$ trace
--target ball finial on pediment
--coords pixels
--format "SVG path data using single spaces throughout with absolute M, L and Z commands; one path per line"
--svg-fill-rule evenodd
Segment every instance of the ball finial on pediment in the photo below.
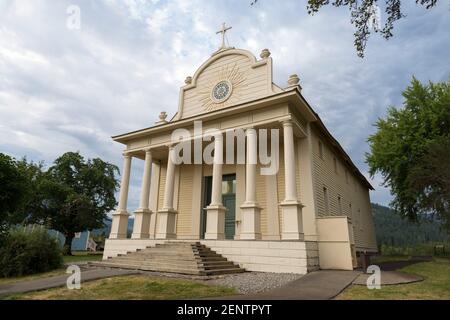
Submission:
M 265 49 L 263 49 L 260 54 L 260 57 L 263 59 L 268 59 L 266 58 L 270 57 L 271 53 L 267 48 Z
M 192 78 L 193 77 L 189 76 L 187 78 L 186 76 L 185 83 L 186 85 L 187 83 L 187 85 L 192 83 Z
M 156 122 L 157 125 L 158 123 L 158 125 L 167 123 L 166 117 L 167 119 L 167 113 L 164 111 L 162 111 L 159 115 L 159 121 Z
M 288 80 L 288 85 L 290 86 L 294 86 L 299 85 L 299 82 L 300 80 L 297 74 L 293 74 L 292 76 L 291 74 Z

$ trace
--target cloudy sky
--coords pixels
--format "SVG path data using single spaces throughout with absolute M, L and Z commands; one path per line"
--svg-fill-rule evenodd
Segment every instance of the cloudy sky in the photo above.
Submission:
M 363 155 L 369 150 L 365 139 L 373 132 L 376 119 L 385 115 L 387 106 L 402 104 L 401 92 L 414 74 L 421 81 L 443 81 L 448 78 L 450 62 L 450 4 L 448 0 L 440 0 L 437 8 L 427 11 L 410 0 L 402 1 L 406 18 L 395 25 L 395 37 L 387 41 L 376 35 L 370 39 L 364 60 L 357 57 L 353 45 L 353 30 L 348 10 L 329 7 L 312 17 L 306 14 L 306 1 L 288 1 L 260 0 L 256 6 L 250 6 L 251 0 L 218 1 L 184 0 L 173 1 L 143 0 L 71 0 L 0 0 L 0 151 L 15 157 L 50 163 L 65 151 L 79 151 L 87 157 L 100 157 L 122 167 L 122 146 L 111 141 L 110 136 L 154 125 L 160 111 L 166 111 L 171 115 L 176 112 L 179 90 L 186 76 L 190 75 L 218 48 L 219 39 L 215 32 L 224 21 L 234 28 L 228 34 L 229 45 L 250 50 L 256 55 L 264 48 L 270 48 L 274 62 L 274 81 L 284 87 L 289 74 L 296 73 L 300 76 L 304 95 L 363 173 L 368 177 Z M 130 211 L 137 207 L 142 166 L 141 161 L 134 161 L 129 204 Z M 380 176 L 371 180 L 376 189 L 371 195 L 372 201 L 387 204 L 391 198 L 388 190 L 380 186 Z M 80 29 L 67 28 L 70 5 L 78 6 L 81 14 Z

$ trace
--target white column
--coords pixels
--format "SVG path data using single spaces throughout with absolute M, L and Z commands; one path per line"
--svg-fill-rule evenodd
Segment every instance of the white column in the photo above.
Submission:
M 192 219 L 191 223 L 192 237 L 195 239 L 200 239 L 201 221 L 201 213 L 203 212 L 202 203 L 202 192 L 203 170 L 203 165 L 194 165 L 194 170 L 192 182 L 193 186 L 192 187 Z M 187 190 L 183 192 L 191 192 Z
M 150 225 L 149 236 L 151 239 L 155 239 L 157 231 L 157 226 L 156 222 L 157 218 L 158 204 L 160 185 L 160 174 L 161 168 L 160 163 L 158 160 L 157 162 L 153 162 L 152 167 L 152 175 L 150 187 L 149 208 L 151 212 L 150 219 Z
M 132 157 L 128 154 L 124 154 L 124 160 L 122 176 L 120 194 L 119 203 L 118 208 L 119 206 L 119 211 L 124 211 L 125 213 L 127 209 L 127 205 L 129 186 L 131 167 Z
M 246 169 L 246 204 L 256 204 L 256 180 L 257 158 L 257 135 L 255 130 L 252 128 L 246 130 L 247 145 L 246 156 L 247 154 Z
M 221 135 L 215 135 L 214 146 L 213 174 L 212 183 L 212 189 L 211 204 L 206 208 L 207 212 L 206 230 L 205 239 L 224 239 L 225 225 L 225 213 L 226 209 L 222 203 L 222 177 L 223 155 L 223 136 Z
M 296 176 L 296 161 L 294 143 L 294 138 L 293 123 L 291 120 L 283 121 L 284 146 L 285 180 L 285 200 L 281 203 L 283 218 L 282 235 L 282 239 L 291 240 L 303 240 L 302 210 L 302 206 L 297 197 Z
M 167 165 L 165 186 L 164 193 L 163 207 L 162 210 L 158 211 L 158 222 L 156 238 L 159 239 L 171 239 L 176 238 L 175 229 L 176 217 L 177 211 L 173 207 L 173 203 L 175 176 L 175 165 L 173 161 L 174 154 L 175 150 L 172 144 L 169 149 Z
M 142 183 L 140 202 L 140 208 L 145 209 L 149 209 L 149 196 L 151 179 L 152 163 L 152 154 L 151 149 L 146 149 L 145 152 L 145 159 L 143 176 Z
M 172 162 L 172 158 L 174 155 L 174 150 L 173 146 L 169 146 L 169 152 L 167 165 L 166 178 L 164 196 L 163 209 L 169 210 L 168 209 L 174 210 L 173 209 L 173 197 L 174 193 L 175 171 L 175 165 L 173 161 Z
M 293 123 L 290 121 L 283 122 L 284 144 L 284 151 L 285 173 L 285 201 L 297 201 L 296 176 L 295 155 L 294 144 Z
M 214 142 L 214 154 L 213 167 L 212 188 L 211 205 L 222 205 L 222 178 L 223 156 L 223 139 L 222 135 L 216 135 Z
M 130 154 L 124 153 L 124 159 L 120 191 L 119 202 L 117 210 L 112 214 L 113 218 L 111 228 L 110 239 L 122 239 L 127 237 L 128 219 L 127 205 L 130 175 L 132 158 Z
M 135 212 L 135 218 L 132 237 L 134 239 L 138 239 L 149 238 L 150 218 L 151 212 L 149 208 L 149 197 L 151 178 L 152 156 L 152 151 L 148 148 L 144 150 L 145 152 L 145 157 L 144 170 L 142 180 L 140 203 L 139 208 Z
M 257 159 L 257 137 L 256 130 L 252 128 L 246 130 L 247 143 L 246 156 L 246 184 L 245 182 L 246 190 L 245 195 L 246 199 L 244 203 L 241 207 L 241 228 L 240 239 L 252 240 L 261 239 L 260 214 L 260 208 L 256 202 L 256 181 Z

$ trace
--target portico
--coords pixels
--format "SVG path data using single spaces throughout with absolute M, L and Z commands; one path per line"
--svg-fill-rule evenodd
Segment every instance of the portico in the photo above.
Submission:
M 213 147 L 213 164 L 175 164 L 175 144 L 164 144 L 152 147 L 147 146 L 123 153 L 124 162 L 118 209 L 113 214 L 112 230 L 119 230 L 111 233 L 110 239 L 126 239 L 126 230 L 130 214 L 127 210 L 128 196 L 132 161 L 144 161 L 144 166 L 140 196 L 139 208 L 134 211 L 134 225 L 131 239 L 201 239 L 201 210 L 192 213 L 191 220 L 196 221 L 198 230 L 193 232 L 191 236 L 177 237 L 177 204 L 180 197 L 186 196 L 201 204 L 206 204 L 202 200 L 207 194 L 201 192 L 203 182 L 203 178 L 210 176 L 212 180 L 210 196 L 210 201 L 204 209 L 206 213 L 206 229 L 204 235 L 204 240 L 225 240 L 225 214 L 227 210 L 223 202 L 223 185 L 224 167 L 226 175 L 235 174 L 236 189 L 243 192 L 237 198 L 235 209 L 240 209 L 235 222 L 235 240 L 263 240 L 261 210 L 266 209 L 260 206 L 257 199 L 257 180 L 265 180 L 266 176 L 261 174 L 262 165 L 258 160 L 258 130 L 263 128 L 267 130 L 277 130 L 282 132 L 282 144 L 288 146 L 284 149 L 284 171 L 276 174 L 285 176 L 283 189 L 285 196 L 275 205 L 281 208 L 280 213 L 285 216 L 286 223 L 282 225 L 277 235 L 278 239 L 303 240 L 301 203 L 298 197 L 296 178 L 297 174 L 296 161 L 288 158 L 295 155 L 294 141 L 304 138 L 301 127 L 297 127 L 297 134 L 294 133 L 294 126 L 299 126 L 289 119 L 285 119 L 243 128 L 245 149 L 244 163 L 226 163 L 224 156 L 227 136 L 225 131 L 215 135 L 210 143 Z M 199 185 L 192 184 L 190 189 L 180 189 L 179 180 L 180 170 L 200 171 L 202 179 L 198 179 Z M 157 176 L 162 167 L 164 171 L 164 180 Z M 154 203 L 162 200 L 162 206 Z M 152 183 L 153 178 L 158 180 Z M 202 148 L 202 154 L 206 148 Z M 237 162 L 237 156 L 233 157 Z

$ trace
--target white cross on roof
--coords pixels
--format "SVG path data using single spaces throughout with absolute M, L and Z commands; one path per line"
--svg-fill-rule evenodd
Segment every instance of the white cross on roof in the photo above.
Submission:
M 226 25 L 224 22 L 222 25 L 222 29 L 216 32 L 216 34 L 222 34 L 222 40 L 221 47 L 218 49 L 224 49 L 225 47 L 225 33 L 229 30 L 233 28 L 231 27 L 226 27 Z

